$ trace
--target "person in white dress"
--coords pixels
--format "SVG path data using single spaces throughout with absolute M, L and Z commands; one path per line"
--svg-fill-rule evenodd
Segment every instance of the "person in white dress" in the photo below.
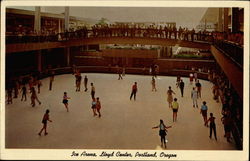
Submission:
M 198 109 L 198 103 L 197 102 L 198 96 L 198 92 L 199 91 L 195 90 L 194 86 L 193 89 L 191 92 L 191 97 L 193 101 L 193 106 L 195 109 L 195 105 Z

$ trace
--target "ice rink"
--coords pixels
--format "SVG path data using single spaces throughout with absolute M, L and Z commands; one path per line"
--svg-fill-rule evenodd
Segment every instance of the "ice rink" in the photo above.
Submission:
M 42 82 L 41 93 L 37 96 L 43 104 L 31 107 L 30 94 L 28 94 L 27 101 L 21 101 L 21 94 L 19 93 L 18 98 L 13 100 L 13 104 L 5 106 L 6 117 L 5 130 L 6 131 L 5 140 L 6 148 L 53 149 L 143 149 L 147 150 L 161 149 L 160 144 L 160 137 L 158 134 L 158 129 L 152 129 L 153 126 L 159 125 L 159 120 L 162 119 L 167 126 L 172 125 L 172 128 L 168 130 L 167 140 L 168 138 L 167 150 L 236 150 L 234 143 L 228 143 L 224 137 L 224 132 L 223 125 L 221 121 L 221 103 L 217 103 L 213 98 L 211 82 L 200 80 L 202 87 L 202 98 L 198 100 L 199 108 L 193 108 L 192 104 L 191 93 L 193 85 L 190 84 L 188 78 L 183 78 L 185 83 L 184 96 L 181 98 L 180 89 L 176 87 L 176 77 L 158 76 L 156 80 L 156 84 L 157 92 L 151 92 L 151 76 L 135 75 L 126 75 L 123 80 L 118 80 L 118 75 L 114 74 L 82 73 L 82 79 L 86 74 L 89 79 L 88 85 L 89 90 L 84 92 L 82 83 L 80 92 L 75 92 L 75 78 L 73 74 L 68 74 L 55 76 L 52 91 L 49 91 L 49 78 L 43 79 Z M 202 101 L 207 101 L 208 113 L 213 112 L 216 119 L 217 136 L 218 140 L 209 138 L 209 127 L 205 127 L 203 123 L 203 119 L 200 113 L 200 108 Z M 169 85 L 177 95 L 174 95 L 178 100 L 180 107 L 178 113 L 177 122 L 172 122 L 172 110 L 169 108 L 167 100 L 167 91 Z M 96 97 L 100 97 L 102 108 L 101 110 L 102 118 L 94 117 L 91 107 L 90 83 L 93 82 L 96 89 Z M 46 109 L 50 109 L 50 119 L 54 122 L 48 123 L 48 136 L 39 136 L 38 133 L 42 127 L 41 121 Z M 137 101 L 130 100 L 131 88 L 135 81 L 138 85 Z M 69 97 L 69 112 L 67 112 L 62 102 L 63 92 L 67 92 Z

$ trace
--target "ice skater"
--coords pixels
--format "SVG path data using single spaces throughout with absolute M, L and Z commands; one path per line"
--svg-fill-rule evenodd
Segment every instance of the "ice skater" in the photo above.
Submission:
M 92 82 L 91 85 L 91 95 L 92 99 L 95 98 L 95 88 Z
M 97 97 L 96 104 L 96 109 L 99 117 L 101 117 L 101 112 L 100 111 L 101 107 L 101 103 L 99 99 L 99 97 Z
M 201 82 L 200 84 L 199 80 L 197 80 L 196 85 L 197 90 L 198 94 L 198 95 L 201 99 Z
M 174 98 L 174 102 L 172 103 L 173 117 L 173 122 L 176 122 L 177 120 L 177 114 L 179 107 L 179 105 L 177 101 L 177 98 Z
M 206 122 L 206 125 L 209 121 L 210 123 L 209 127 L 210 125 L 210 133 L 209 137 L 211 140 L 212 134 L 212 132 L 214 132 L 214 136 L 216 141 L 217 141 L 216 129 L 215 118 L 213 115 L 213 113 L 210 113 L 210 117 L 209 118 Z
M 122 76 L 122 68 L 118 68 L 118 80 L 123 79 Z
M 173 94 L 175 94 L 175 93 L 171 88 L 171 86 L 169 86 L 169 88 L 167 92 L 167 100 L 169 104 L 169 108 L 173 107 L 172 106 L 173 98 Z
M 198 98 L 198 93 L 193 86 L 193 90 L 191 92 L 191 97 L 193 101 L 193 105 L 194 109 L 196 106 L 198 108 L 197 100 Z
M 184 83 L 182 79 L 181 78 L 180 87 L 181 95 L 183 98 L 184 88 L 185 84 Z
M 190 73 L 189 76 L 190 83 L 192 86 L 193 82 L 194 77 L 192 73 Z
M 132 87 L 132 91 L 130 97 L 130 101 L 134 95 L 134 100 L 136 100 L 136 94 L 138 90 L 137 87 L 137 83 L 136 81 Z
M 64 92 L 63 101 L 62 101 L 65 106 L 65 107 L 67 110 L 67 112 L 69 112 L 68 105 L 68 99 L 69 99 L 71 98 L 67 96 L 67 92 Z
M 81 83 L 82 77 L 80 73 L 76 76 L 76 91 L 80 92 Z
M 204 122 L 204 126 L 208 126 L 207 123 L 207 112 L 208 108 L 205 101 L 203 101 L 203 105 L 201 107 L 200 113 L 202 114 Z
M 165 138 L 167 134 L 167 129 L 173 127 L 171 126 L 166 126 L 163 121 L 164 120 L 160 120 L 160 124 L 157 126 L 151 128 L 154 129 L 159 128 L 160 130 L 159 129 L 159 134 L 161 142 L 161 146 L 163 146 L 163 143 L 165 148 L 166 148 L 166 138 Z
M 84 81 L 85 93 L 88 89 L 87 86 L 88 80 L 87 76 L 85 74 Z
M 178 74 L 176 82 L 176 87 L 179 88 L 180 84 L 180 83 L 181 78 Z
M 51 112 L 47 109 L 44 115 L 42 120 L 43 126 L 39 133 L 38 134 L 40 137 L 42 132 L 44 129 L 44 135 L 48 135 L 47 130 L 47 121 L 48 121 L 52 122 L 53 121 L 49 119 L 49 112 Z

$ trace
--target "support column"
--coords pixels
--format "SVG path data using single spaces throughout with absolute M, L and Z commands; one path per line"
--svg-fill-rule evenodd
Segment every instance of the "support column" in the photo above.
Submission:
M 157 58 L 160 58 L 161 56 L 161 49 L 157 49 Z
M 37 34 L 40 34 L 41 28 L 41 7 L 35 7 L 35 11 L 34 22 L 34 32 L 35 30 Z M 37 61 L 37 69 L 40 73 L 42 70 L 42 54 L 41 50 L 38 50 L 37 55 L 36 53 Z
M 173 55 L 173 50 L 171 45 L 170 47 L 170 57 L 174 56 Z
M 67 31 L 69 31 L 69 7 L 65 7 L 65 11 L 64 24 L 64 29 L 65 33 Z M 70 64 L 70 49 L 68 46 L 66 49 L 65 47 L 66 56 L 66 60 L 67 60 L 66 64 L 69 68 Z
M 58 33 L 61 33 L 61 22 L 59 18 L 58 21 Z
M 228 32 L 228 20 L 229 22 L 228 17 L 229 9 L 228 8 L 224 8 L 224 32 Z
M 219 8 L 218 22 L 218 31 L 220 32 L 224 31 L 222 29 L 222 8 Z
M 168 52 L 169 48 L 167 45 L 165 48 L 164 46 L 164 57 L 169 57 L 169 50 Z
M 69 7 L 65 7 L 65 18 L 64 16 L 65 20 L 64 22 L 65 22 L 64 26 L 65 24 L 65 31 L 69 31 Z
M 234 7 L 233 9 L 232 7 L 232 32 L 236 32 L 239 31 L 240 27 L 239 18 L 239 9 Z
M 207 22 L 205 18 L 204 25 L 204 29 L 206 32 Z
M 65 48 L 66 58 L 66 64 L 68 68 L 70 65 L 70 48 L 68 47 Z
M 35 13 L 34 26 L 34 30 L 39 34 L 41 30 L 41 11 L 40 13 L 41 7 L 35 7 Z

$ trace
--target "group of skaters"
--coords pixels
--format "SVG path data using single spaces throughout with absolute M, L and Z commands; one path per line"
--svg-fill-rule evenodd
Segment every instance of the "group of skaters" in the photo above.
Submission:
M 41 103 L 37 96 L 40 92 L 40 88 L 42 84 L 41 80 L 37 77 L 31 75 L 30 77 L 25 79 L 20 78 L 13 81 L 11 88 L 7 88 L 7 96 L 8 94 L 7 104 L 12 103 L 12 93 L 14 93 L 14 98 L 18 98 L 18 93 L 22 92 L 21 101 L 26 101 L 28 89 L 26 87 L 26 83 L 28 84 L 29 90 L 31 94 L 31 104 L 34 108 L 36 100 L 40 105 Z M 225 136 L 230 143 L 231 139 L 230 133 L 231 133 L 232 116 L 229 107 L 231 103 L 230 93 L 226 88 L 223 99 L 221 98 L 223 105 L 222 113 L 223 117 L 221 119 L 222 123 L 224 124 Z M 210 133 L 209 137 L 211 138 L 213 133 L 216 140 L 217 140 L 216 129 L 215 118 L 211 112 L 209 117 L 207 117 L 208 107 L 206 101 L 203 101 L 200 110 L 200 114 L 202 115 L 204 122 L 204 126 L 208 126 L 208 122 L 210 129 Z M 193 86 L 193 82 L 195 82 L 195 87 L 192 87 L 191 96 L 194 108 L 198 108 L 197 100 L 201 97 L 201 84 L 198 79 L 197 73 L 191 73 L 189 79 L 189 84 Z M 169 107 L 173 112 L 173 122 L 177 122 L 177 116 L 179 105 L 177 98 L 172 97 L 176 94 L 169 85 L 167 92 L 167 100 Z M 101 117 L 101 105 L 100 98 L 95 96 L 95 88 L 93 83 L 90 83 L 91 89 L 91 100 L 92 98 L 91 107 L 94 116 Z M 76 92 L 80 92 L 81 88 L 80 88 L 82 81 L 81 74 L 78 69 L 73 70 L 76 81 L 75 84 L 76 88 Z M 164 129 L 167 129 L 173 126 L 165 126 L 161 119 L 160 125 L 153 128 L 160 128 L 160 132 L 161 140 L 162 144 L 166 145 L 165 139 L 166 133 L 161 131 Z M 184 97 L 184 93 L 185 83 L 178 74 L 176 81 L 176 89 L 180 88 L 181 97 Z M 219 84 L 219 87 L 223 86 L 223 80 L 218 75 L 209 73 L 209 80 L 215 84 Z M 39 133 L 40 136 L 44 129 L 46 135 L 48 134 L 46 130 L 47 125 L 47 121 L 51 121 L 49 118 L 49 109 L 47 109 L 42 121 L 43 127 Z M 137 81 L 133 83 L 130 97 L 130 101 L 133 97 L 136 101 L 136 95 L 138 90 L 137 85 Z M 68 113 L 69 112 L 68 103 L 68 99 L 70 99 L 67 94 L 68 93 L 64 91 L 62 103 L 66 106 L 65 107 Z M 52 86 L 54 79 L 54 71 L 51 71 L 49 78 L 49 90 L 52 90 Z M 156 82 L 155 78 L 158 77 L 153 73 L 151 82 L 152 86 L 152 91 L 156 91 Z M 217 88 L 213 88 L 214 99 L 217 101 L 219 100 L 217 94 L 220 89 L 216 87 Z M 83 82 L 85 89 L 84 88 L 85 93 L 88 89 L 87 87 L 88 83 L 88 77 L 86 75 Z M 123 68 L 118 68 L 118 71 L 122 71 Z M 122 73 L 118 72 L 119 76 L 124 74 Z
M 27 94 L 30 93 L 30 98 L 32 107 L 35 107 L 37 101 L 38 102 L 40 106 L 41 102 L 38 98 L 38 94 L 40 93 L 40 89 L 42 85 L 42 83 L 38 75 L 30 75 L 26 77 L 22 77 L 14 78 L 9 81 L 7 81 L 7 86 L 6 84 L 7 90 L 7 104 L 12 104 L 13 102 L 13 98 L 17 99 L 19 95 L 20 92 L 21 96 L 21 101 L 27 101 Z M 27 85 L 28 83 L 28 87 L 27 89 Z
M 96 99 L 95 94 L 95 88 L 93 83 L 91 83 L 91 97 L 92 101 L 91 104 L 91 108 L 93 111 L 94 116 L 97 116 L 98 114 L 99 119 L 101 116 L 101 104 L 100 99 L 98 96 Z M 73 67 L 73 75 L 74 75 L 76 80 L 75 82 L 76 92 L 80 92 L 81 90 L 80 85 L 81 87 L 81 74 L 79 70 L 75 67 Z M 49 109 L 47 109 L 44 115 L 42 120 L 43 126 L 43 127 L 39 133 L 38 134 L 38 135 L 42 135 L 41 134 L 44 129 L 44 135 L 46 135 L 48 134 L 46 129 L 47 127 L 47 123 L 48 121 L 52 122 L 49 118 Z M 68 113 L 69 111 L 69 101 L 70 97 L 68 96 L 67 92 L 64 92 L 63 94 L 63 98 L 62 102 L 64 105 L 67 111 Z M 88 78 L 85 74 L 84 81 L 84 87 L 85 87 L 84 91 L 87 92 L 88 88 L 87 86 L 88 84 Z
M 92 101 L 91 105 L 91 109 L 93 110 L 94 117 L 95 116 L 101 117 L 101 104 L 100 99 L 99 97 L 95 97 L 95 87 L 93 82 L 90 83 L 91 89 L 91 93 L 90 91 Z M 81 73 L 79 69 L 77 69 L 77 67 L 73 65 L 72 70 L 73 68 L 73 73 L 72 73 L 75 77 L 75 82 L 76 92 L 80 92 L 81 90 L 82 78 Z M 64 104 L 67 111 L 68 112 L 69 112 L 68 101 L 69 98 L 70 100 L 70 97 L 68 97 L 67 92 L 64 92 L 63 96 L 63 100 L 62 103 Z M 88 90 L 88 78 L 86 74 L 83 80 L 84 88 L 84 92 L 87 92 Z
M 210 113 L 208 118 L 208 109 L 207 102 L 203 101 L 201 106 L 200 107 L 200 114 L 202 115 L 204 122 L 204 126 L 208 127 L 210 128 L 209 133 L 209 137 L 211 139 L 213 133 L 215 140 L 217 140 L 215 117 L 214 117 L 213 113 Z M 201 84 L 198 79 L 197 74 L 191 72 L 189 80 L 190 81 L 190 85 L 193 85 L 193 81 L 195 81 L 195 87 L 192 88 L 191 94 L 191 98 L 193 103 L 193 107 L 199 108 L 198 107 L 197 99 L 201 98 Z M 177 94 L 172 90 L 172 89 L 170 85 L 167 91 L 167 99 L 169 106 L 169 108 L 171 108 L 173 112 L 173 122 L 177 122 L 177 114 L 179 107 L 179 103 L 177 102 L 177 98 L 173 98 L 173 95 Z M 223 117 L 221 118 L 222 124 L 223 122 L 225 132 L 224 137 L 226 137 L 227 141 L 231 143 L 231 130 L 230 132 L 231 126 L 229 125 L 233 122 L 232 121 L 230 117 L 230 111 L 227 109 L 223 109 L 222 112 Z M 152 128 L 160 128 L 159 134 L 161 138 L 161 145 L 165 145 L 166 148 L 166 143 L 165 138 L 167 134 L 167 129 L 173 127 L 171 126 L 166 126 L 163 122 L 163 120 L 160 120 L 160 125 Z M 176 86 L 178 88 L 180 88 L 180 91 L 182 98 L 183 96 L 185 84 L 179 75 L 178 77 L 177 75 Z M 156 88 L 155 87 L 155 81 L 153 76 L 152 78 L 152 89 Z

